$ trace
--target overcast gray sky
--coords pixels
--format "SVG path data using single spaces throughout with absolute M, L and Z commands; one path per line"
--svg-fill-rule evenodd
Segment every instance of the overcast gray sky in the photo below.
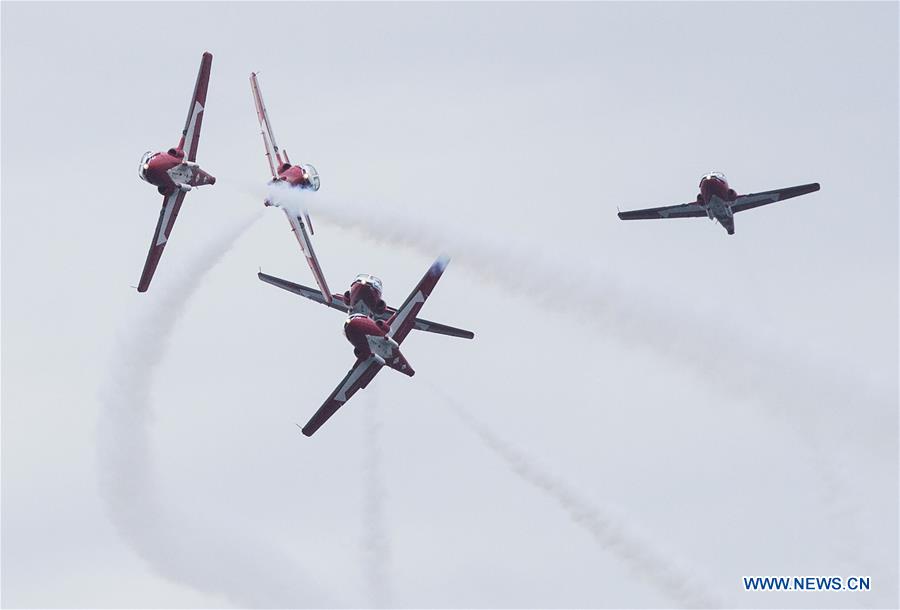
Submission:
M 2 3 L 2 605 L 6 607 L 211 607 L 253 605 L 387 605 L 425 607 L 667 607 L 683 603 L 651 568 L 697 580 L 692 590 L 734 607 L 898 607 L 898 4 L 885 3 L 53 4 Z M 417 377 L 384 372 L 310 440 L 297 432 L 354 360 L 339 314 L 258 282 L 257 268 L 310 285 L 313 281 L 281 212 L 270 208 L 217 260 L 235 226 L 261 208 L 267 172 L 248 82 L 257 69 L 276 135 L 295 161 L 313 162 L 323 176 L 314 241 L 332 290 L 343 290 L 358 272 L 381 276 L 387 300 L 398 305 L 443 246 L 454 258 L 422 316 L 476 331 L 474 342 L 414 333 L 403 346 Z M 219 182 L 188 195 L 149 294 L 134 291 L 162 202 L 135 174 L 140 154 L 176 144 L 202 51 L 215 54 L 198 160 Z M 705 219 L 620 223 L 615 210 L 692 201 L 701 173 L 721 169 L 739 193 L 820 181 L 821 192 L 738 215 L 734 237 Z M 863 593 L 745 593 L 740 578 L 752 576 L 872 576 L 873 591 Z M 147 463 L 110 493 L 109 476 L 130 472 L 131 462 L 114 462 L 102 444 Z M 592 519 L 612 524 L 619 542 L 591 534 Z M 137 402 L 153 411 L 148 422 L 128 415 Z M 453 415 L 456 408 L 475 417 L 474 428 Z

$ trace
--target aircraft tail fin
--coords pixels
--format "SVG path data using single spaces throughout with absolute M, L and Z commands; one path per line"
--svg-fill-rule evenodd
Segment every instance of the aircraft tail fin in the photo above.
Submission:
M 405 357 L 400 351 L 399 348 L 394 348 L 393 352 L 389 358 L 385 359 L 385 365 L 405 375 L 412 377 L 416 373 Z
M 724 218 L 718 218 L 719 222 L 725 229 L 728 235 L 733 235 L 735 231 L 734 218 L 732 217 L 726 217 Z

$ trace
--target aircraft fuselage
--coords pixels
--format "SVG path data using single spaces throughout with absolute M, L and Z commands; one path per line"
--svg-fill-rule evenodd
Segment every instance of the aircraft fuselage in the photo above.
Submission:
M 216 178 L 201 169 L 196 163 L 186 161 L 182 150 L 173 148 L 166 152 L 146 153 L 142 159 L 139 169 L 139 175 L 141 179 L 157 187 L 160 194 L 167 196 L 179 189 L 187 191 L 194 187 L 215 183 Z
M 359 360 L 375 355 L 388 366 L 409 376 L 413 375 L 414 371 L 400 351 L 399 346 L 389 335 L 392 328 L 382 320 L 376 320 L 372 314 L 383 312 L 386 306 L 382 299 L 381 282 L 372 276 L 361 275 L 354 281 L 345 297 L 350 313 L 344 324 L 344 335 L 353 346 L 355 355 Z
M 708 174 L 702 178 L 699 187 L 700 191 L 697 197 L 697 203 L 705 208 L 709 218 L 718 221 L 730 235 L 734 233 L 734 226 L 733 213 L 731 206 L 737 197 L 737 193 L 729 187 L 728 182 L 722 174 Z
M 305 188 L 312 188 L 309 177 L 300 165 L 290 165 L 286 163 L 278 170 L 278 180 L 286 182 L 294 187 Z
M 285 183 L 291 187 L 306 190 L 318 191 L 320 184 L 320 179 L 317 171 L 314 166 L 309 164 L 301 165 L 295 165 L 285 162 L 276 169 L 278 177 L 272 180 L 269 184 Z M 267 206 L 273 205 L 268 197 L 263 203 Z

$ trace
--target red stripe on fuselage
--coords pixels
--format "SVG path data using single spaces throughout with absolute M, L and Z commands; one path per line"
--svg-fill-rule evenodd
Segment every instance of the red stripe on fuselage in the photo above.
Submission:
M 291 165 L 285 164 L 281 167 L 278 168 L 278 179 L 286 182 L 292 186 L 302 188 L 309 187 L 310 183 L 307 177 L 304 176 L 303 169 L 297 165 Z

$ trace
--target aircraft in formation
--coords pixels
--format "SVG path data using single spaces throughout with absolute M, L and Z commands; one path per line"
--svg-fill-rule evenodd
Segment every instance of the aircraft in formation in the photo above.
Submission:
M 251 73 L 250 81 L 263 141 L 272 178 L 269 184 L 283 183 L 297 189 L 316 191 L 320 188 L 320 179 L 317 171 L 312 164 L 292 165 L 285 150 L 280 150 L 277 144 L 259 86 L 257 73 Z M 304 210 L 301 214 L 296 214 L 286 208 L 282 208 L 290 224 L 325 301 L 330 303 L 332 298 L 324 275 L 313 248 L 309 235 L 314 233 L 308 212 Z M 263 203 L 267 206 L 274 205 L 269 197 Z
M 729 185 L 724 175 L 720 172 L 711 172 L 702 177 L 699 186 L 699 192 L 695 201 L 676 205 L 619 212 L 618 217 L 623 220 L 701 217 L 705 216 L 718 222 L 724 227 L 729 235 L 734 234 L 734 214 L 740 212 L 820 190 L 818 182 L 739 196 Z
M 415 373 L 399 347 L 412 329 L 470 339 L 474 338 L 473 332 L 421 319 L 416 317 L 438 282 L 449 261 L 445 256 L 435 261 L 401 306 L 395 309 L 387 305 L 382 297 L 382 282 L 375 276 L 360 274 L 343 295 L 331 295 L 332 299 L 326 301 L 318 291 L 261 272 L 257 275 L 262 281 L 349 314 L 344 323 L 344 335 L 354 347 L 355 363 L 345 377 L 302 429 L 304 435 L 311 436 L 342 406 L 359 390 L 366 387 L 384 365 L 410 377 Z
M 205 106 L 212 59 L 212 55 L 206 51 L 202 58 L 186 121 L 179 143 L 165 152 L 145 152 L 139 166 L 139 178 L 157 187 L 158 192 L 163 196 L 163 204 L 137 290 L 141 293 L 148 289 L 181 207 L 186 193 L 195 187 L 215 183 L 216 178 L 201 169 L 196 162 L 196 157 Z
M 358 391 L 366 387 L 384 366 L 413 377 L 414 371 L 399 347 L 413 329 L 472 340 L 474 332 L 418 318 L 418 314 L 450 261 L 445 257 L 438 258 L 399 308 L 390 307 L 382 299 L 382 282 L 372 275 L 360 274 L 344 294 L 331 294 L 310 238 L 314 231 L 307 210 L 296 212 L 280 205 L 284 211 L 318 286 L 318 290 L 259 272 L 260 280 L 345 313 L 344 335 L 353 346 L 356 360 L 349 372 L 302 429 L 304 435 L 311 436 Z M 216 179 L 198 166 L 196 158 L 213 55 L 207 52 L 203 54 L 185 126 L 179 144 L 165 152 L 146 152 L 141 161 L 139 173 L 141 179 L 154 185 L 163 197 L 163 205 L 138 288 L 141 293 L 148 289 L 186 194 L 194 187 L 215 183 Z M 813 183 L 738 196 L 721 172 L 711 172 L 701 178 L 697 200 L 682 204 L 622 212 L 618 214 L 621 220 L 699 217 L 705 216 L 716 221 L 733 235 L 735 213 L 781 201 L 819 190 L 819 183 Z M 250 84 L 271 176 L 270 185 L 282 183 L 293 189 L 318 191 L 321 178 L 311 164 L 292 164 L 286 151 L 278 147 L 260 89 L 257 73 L 250 73 Z M 269 197 L 264 202 L 265 206 L 279 205 Z

